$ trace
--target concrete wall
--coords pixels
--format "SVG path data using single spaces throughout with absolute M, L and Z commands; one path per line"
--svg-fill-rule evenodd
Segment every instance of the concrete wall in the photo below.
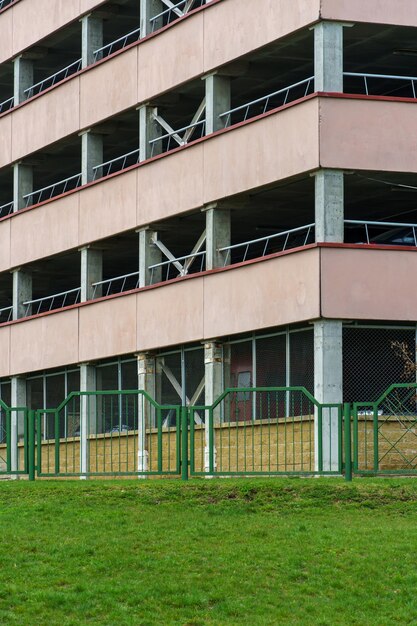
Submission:
M 321 16 L 323 19 L 336 20 L 344 22 L 364 22 L 396 25 L 417 26 L 417 17 L 416 6 L 414 0 L 366 0 L 366 3 L 362 0 L 321 0 Z
M 414 139 L 417 129 L 414 101 L 399 102 L 378 98 L 340 96 L 320 99 L 320 163 L 323 168 L 338 168 L 352 170 L 364 170 L 406 172 L 417 172 L 417 144 Z
M 322 316 L 328 318 L 362 320 L 394 320 L 415 322 L 417 315 L 417 294 L 410 281 L 417 271 L 417 250 L 397 250 L 361 248 L 347 248 L 322 248 L 321 265 L 321 306 Z

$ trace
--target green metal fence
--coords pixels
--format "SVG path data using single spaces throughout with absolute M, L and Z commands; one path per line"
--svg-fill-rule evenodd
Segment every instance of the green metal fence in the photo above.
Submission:
M 189 408 L 190 440 L 190 472 L 192 476 L 217 475 L 223 476 L 236 475 L 284 475 L 341 474 L 343 453 L 342 416 L 342 404 L 319 404 L 304 387 L 229 388 L 210 406 L 194 406 Z
M 271 475 L 344 475 L 348 481 L 353 475 L 417 474 L 417 383 L 392 385 L 376 402 L 347 404 L 321 404 L 303 387 L 236 388 L 227 390 L 210 406 L 161 405 L 141 390 L 117 391 L 73 392 L 57 408 L 34 410 L 10 407 L 0 400 L 0 475 L 28 474 L 30 479 L 37 477 L 160 476 L 187 477 Z
M 417 474 L 417 383 L 391 385 L 377 401 L 372 403 L 353 403 L 353 469 L 355 473 L 364 474 Z
M 28 473 L 28 409 L 25 407 L 10 407 L 0 400 L 0 475 L 16 475 Z
M 57 408 L 37 410 L 35 422 L 36 438 L 36 466 L 38 477 L 48 477 L 142 475 L 178 475 L 180 471 L 180 407 L 172 405 L 159 405 L 145 391 L 128 390 L 122 391 L 72 392 Z

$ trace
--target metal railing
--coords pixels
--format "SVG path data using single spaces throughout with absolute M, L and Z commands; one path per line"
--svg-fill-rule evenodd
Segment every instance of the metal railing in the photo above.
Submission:
M 14 201 L 10 202 L 0 206 L 0 218 L 9 215 L 13 212 L 14 208 Z
M 14 0 L 0 0 L 0 11 L 10 5 L 14 3 L 16 1 Z
M 73 189 L 75 189 L 81 185 L 82 174 L 80 173 L 52 184 L 48 186 L 34 191 L 23 196 L 26 207 L 33 205 L 52 198 L 53 197 L 64 193 Z
M 140 28 L 138 28 L 102 47 L 98 49 L 93 52 L 94 63 L 100 60 L 109 56 L 114 52 L 124 49 L 127 45 L 139 41 L 140 37 Z
M 158 154 L 167 152 L 176 147 L 186 145 L 191 141 L 203 137 L 205 134 L 206 120 L 204 119 L 184 127 L 165 134 L 149 141 L 151 148 L 151 157 L 155 156 Z M 180 133 L 184 133 L 183 137 L 181 137 Z M 157 146 L 160 142 L 161 146 Z M 172 145 L 173 142 L 176 145 Z
M 344 77 L 347 78 L 359 79 L 363 85 L 366 95 L 390 95 L 396 92 L 405 90 L 410 93 L 412 98 L 417 98 L 416 93 L 417 77 L 404 76 L 398 75 L 344 72 Z M 387 81 L 389 86 L 387 90 Z
M 92 299 L 105 296 L 116 293 L 120 293 L 134 289 L 139 288 L 139 273 L 138 271 L 92 283 L 93 290 Z
M 5 112 L 9 110 L 14 107 L 14 97 L 12 97 L 0 103 L 0 114 Z
M 219 115 L 219 117 L 223 122 L 225 127 L 257 116 L 284 105 L 292 101 L 308 95 L 314 92 L 314 76 L 312 76 L 289 86 L 229 110 Z
M 305 245 L 314 242 L 314 234 L 315 224 L 313 223 L 293 229 L 232 245 L 221 248 L 217 251 L 224 253 L 224 266 L 234 263 L 242 262 L 254 258 L 258 258 L 277 252 Z M 242 253 L 234 254 L 242 249 Z
M 130 152 L 98 165 L 93 168 L 93 180 L 95 180 L 109 175 L 118 171 L 122 171 L 128 167 L 138 164 L 140 159 L 140 149 L 135 150 Z
M 151 284 L 154 282 L 163 282 L 168 280 L 177 276 L 184 276 L 190 273 L 195 273 L 204 271 L 205 267 L 205 263 L 206 251 L 200 251 L 191 254 L 171 259 L 149 266 L 149 270 L 151 271 Z M 195 266 L 192 272 L 189 271 L 197 258 L 201 259 L 199 266 Z M 176 276 L 171 274 L 175 267 L 176 272 Z
M 388 245 L 406 245 L 417 246 L 417 224 L 409 223 L 387 222 L 379 221 L 345 220 L 344 222 L 348 229 L 360 229 L 365 234 L 365 243 L 369 244 L 374 243 L 384 243 Z M 355 243 L 364 243 L 364 242 L 355 240 Z
M 172 22 L 185 15 L 193 9 L 202 6 L 205 2 L 205 0 L 180 0 L 179 2 L 165 9 L 150 19 L 152 32 L 154 32 L 163 26 Z
M 81 287 L 73 289 L 36 299 L 34 299 L 23 302 L 23 306 L 25 306 L 25 316 L 36 315 L 43 312 L 61 308 L 79 303 L 81 292 Z
M 0 309 L 0 324 L 5 323 L 11 321 L 11 320 L 13 316 L 13 306 L 7 306 L 9 307 L 4 307 Z
M 72 75 L 80 71 L 82 66 L 82 59 L 79 59 L 64 68 L 53 74 L 24 90 L 25 95 L 27 99 L 32 97 L 37 94 L 54 85 Z

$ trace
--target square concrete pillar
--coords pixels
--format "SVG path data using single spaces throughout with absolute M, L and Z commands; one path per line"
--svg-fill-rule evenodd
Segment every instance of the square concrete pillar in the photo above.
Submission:
M 162 269 L 161 267 L 150 269 L 150 266 L 160 263 L 162 258 L 161 252 L 154 242 L 157 237 L 157 233 L 148 227 L 138 230 L 139 240 L 139 287 L 143 287 L 160 282 L 162 277 Z
M 211 406 L 217 400 L 223 391 L 224 384 L 223 381 L 224 376 L 223 363 L 223 345 L 217 340 L 205 342 L 204 347 L 205 381 L 205 406 Z M 209 471 L 210 466 L 209 459 L 209 426 L 209 415 L 206 410 L 205 421 L 205 471 Z M 213 425 L 215 426 L 221 423 L 221 404 L 213 411 Z M 214 467 L 216 467 L 216 449 L 215 447 L 213 452 L 214 458 Z
M 139 148 L 140 152 L 139 159 L 140 162 L 144 161 L 154 156 L 156 156 L 162 152 L 162 145 L 160 141 L 153 144 L 149 143 L 163 134 L 162 129 L 152 116 L 157 113 L 157 108 L 149 104 L 145 104 L 137 108 L 139 115 Z
M 12 271 L 13 279 L 13 296 L 12 300 L 13 304 L 13 320 L 14 320 L 26 317 L 27 306 L 23 303 L 32 300 L 32 276 L 30 272 L 19 268 Z M 31 315 L 31 308 L 28 308 L 28 315 Z
M 25 94 L 25 90 L 33 86 L 34 82 L 34 69 L 33 60 L 20 56 L 15 58 L 13 62 L 14 68 L 14 107 L 27 99 L 27 94 Z
M 142 39 L 162 27 L 164 18 L 160 17 L 152 21 L 152 18 L 162 13 L 168 7 L 163 4 L 162 0 L 140 0 L 140 35 Z
M 13 409 L 11 413 L 11 439 L 10 443 L 11 451 L 11 471 L 17 471 L 22 468 L 19 466 L 19 454 L 18 443 L 24 438 L 25 430 L 25 410 L 16 410 L 17 409 L 25 409 L 27 406 L 26 379 L 22 377 L 11 377 L 11 406 Z
M 226 118 L 219 118 L 220 114 L 227 112 L 231 107 L 231 81 L 230 77 L 216 74 L 211 74 L 205 77 L 204 76 L 205 84 L 206 110 L 206 135 L 210 134 L 225 127 Z
M 227 258 L 227 252 L 221 252 L 220 249 L 230 245 L 231 241 L 231 214 L 230 210 L 218 208 L 218 205 L 216 203 L 206 206 L 203 210 L 206 215 L 206 269 L 209 270 L 224 266 Z
M 85 247 L 80 250 L 81 258 L 81 277 L 80 281 L 81 289 L 81 296 L 80 301 L 85 302 L 92 299 L 93 297 L 100 297 L 102 294 L 102 286 L 93 287 L 94 283 L 102 281 L 103 277 L 103 255 L 102 251 L 89 247 Z
M 97 412 L 97 396 L 82 395 L 80 398 L 80 467 L 81 479 L 86 479 L 89 468 L 89 435 L 97 432 L 98 425 Z M 80 391 L 84 392 L 88 391 L 92 392 L 96 391 L 96 368 L 87 362 L 80 365 Z
M 33 166 L 20 162 L 13 164 L 13 211 L 15 212 L 23 208 L 25 208 L 26 204 L 25 196 L 33 192 Z
M 336 22 L 323 21 L 314 26 L 315 74 L 315 91 L 320 92 L 343 92 L 343 42 L 344 38 L 343 33 L 344 24 Z
M 138 395 L 138 473 L 142 473 L 149 470 L 148 461 L 148 451 L 146 448 L 146 429 L 155 425 L 155 411 L 148 399 L 142 395 Z M 156 396 L 155 383 L 155 359 L 153 355 L 146 353 L 141 353 L 137 355 L 138 377 L 138 390 L 145 391 L 154 400 Z
M 334 320 L 320 319 L 314 323 L 314 396 L 319 403 L 326 404 L 343 403 L 343 350 L 342 337 L 343 329 L 341 320 Z M 339 426 L 337 409 L 325 408 L 322 415 L 322 428 L 323 438 L 322 442 L 323 458 L 323 471 L 337 471 L 339 466 Z M 318 415 L 316 410 L 315 421 L 315 450 L 316 470 L 318 470 Z
M 94 52 L 103 46 L 103 20 L 90 14 L 81 17 L 82 33 L 82 43 L 81 47 L 82 53 L 82 69 L 94 63 Z
M 84 185 L 94 180 L 94 168 L 102 164 L 103 162 L 103 134 L 93 133 L 90 129 L 80 134 L 81 140 L 81 183 Z M 100 177 L 101 173 L 97 176 Z
M 315 234 L 316 242 L 330 242 L 343 243 L 344 239 L 344 172 L 336 170 L 322 169 L 315 174 Z

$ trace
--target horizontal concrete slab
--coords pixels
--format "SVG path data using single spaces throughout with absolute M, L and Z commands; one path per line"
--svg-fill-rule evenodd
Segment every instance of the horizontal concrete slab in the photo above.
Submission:
M 191 342 L 197 342 L 212 338 L 312 319 L 319 316 L 319 250 L 314 248 L 292 253 L 222 271 L 192 277 L 167 284 L 37 317 L 8 325 L 0 326 L 0 347 L 2 354 L 0 365 L 0 376 L 5 376 L 57 367 L 78 362 L 83 362 Z
M 417 321 L 417 294 L 414 278 L 417 274 L 417 251 L 344 247 L 321 247 L 321 308 L 323 317 L 341 319 L 378 320 Z
M 84 245 L 100 239 L 182 213 L 201 208 L 204 204 L 318 168 L 319 162 L 318 129 L 318 99 L 311 99 L 301 104 L 199 142 L 130 170 L 29 210 L 17 213 L 11 219 L 0 220 L 0 238 L 10 232 L 10 243 L 0 255 L 0 271 Z M 228 167 L 233 162 L 233 168 Z

